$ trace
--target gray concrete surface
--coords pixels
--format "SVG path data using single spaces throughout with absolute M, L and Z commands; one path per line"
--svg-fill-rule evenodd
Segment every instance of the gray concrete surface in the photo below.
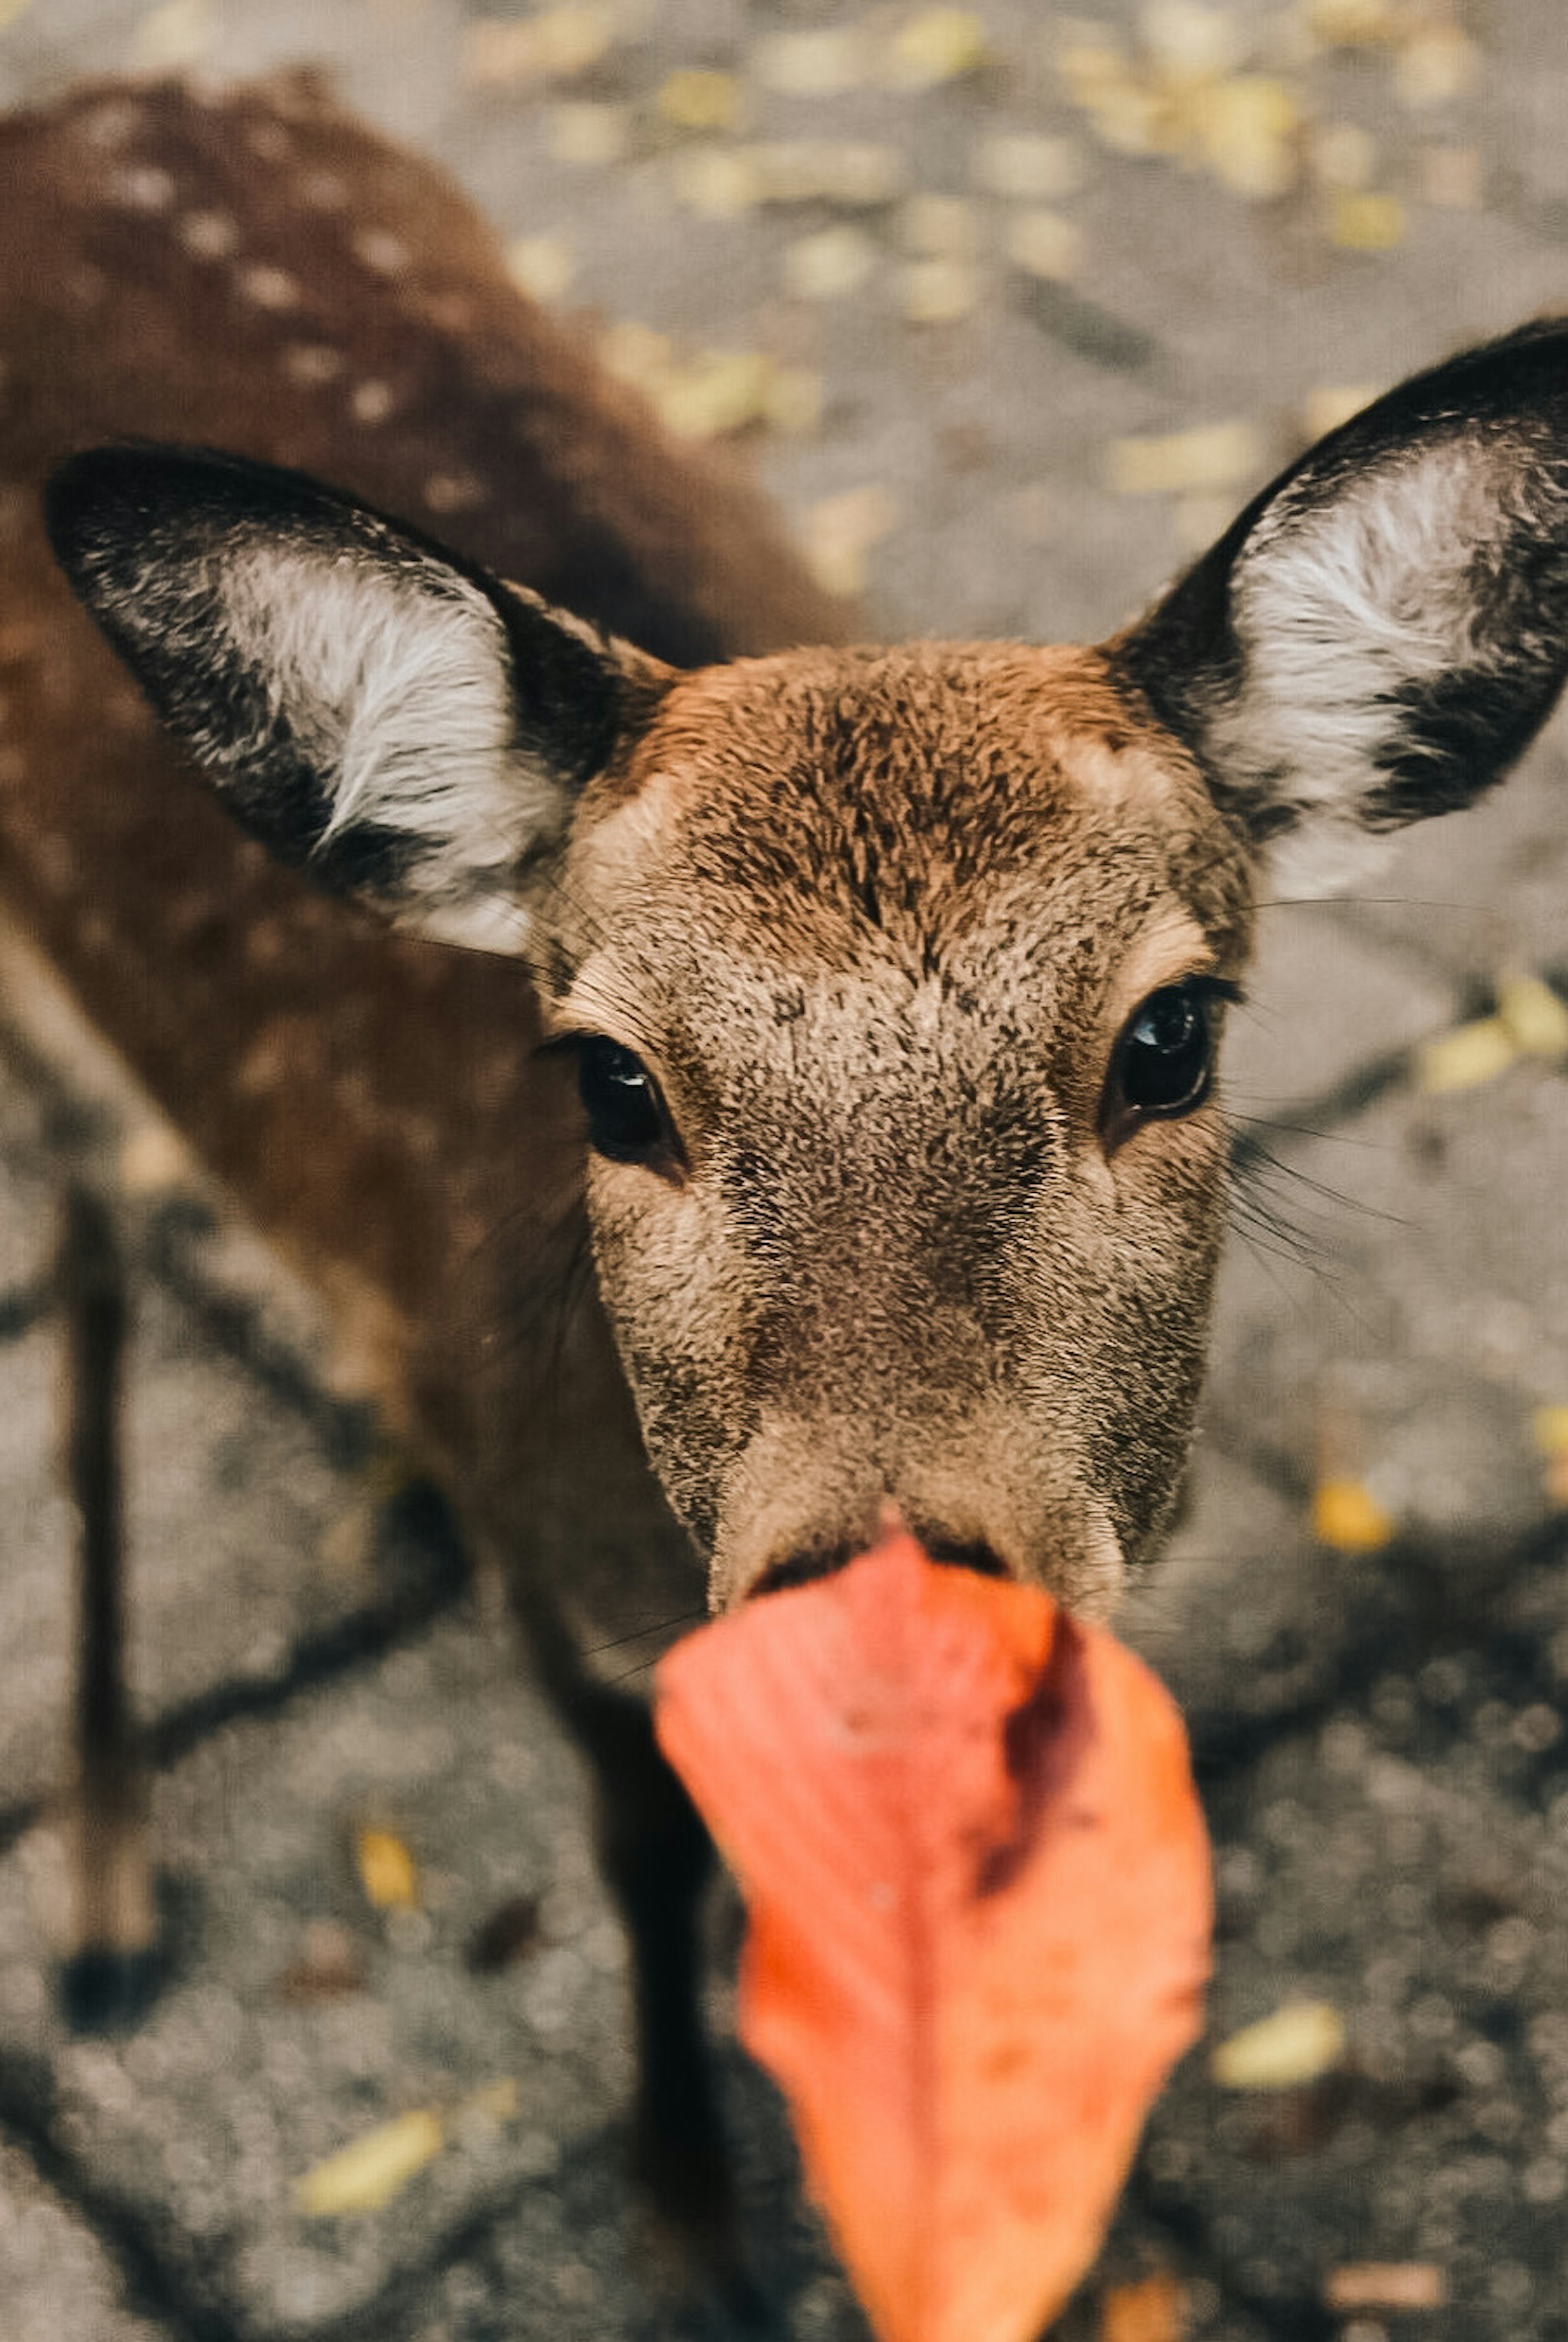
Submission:
M 674 2330 L 621 2179 L 620 1950 L 584 1854 L 581 1786 L 490 1617 L 414 1521 L 367 1546 L 354 1426 L 324 1391 L 308 1307 L 235 1236 L 175 1210 L 156 1146 L 66 1036 L 42 1052 L 12 1036 L 0 1053 L 0 2336 L 115 2342 L 504 2342 Z M 1305 1993 L 1341 2008 L 1352 2054 L 1335 2073 L 1271 2100 L 1221 2092 L 1195 2054 L 1158 2109 L 1118 2227 L 1064 2331 L 1100 2332 L 1105 2288 L 1155 2269 L 1177 2277 L 1194 2337 L 1531 2342 L 1568 2336 L 1568 1579 L 1529 1428 L 1534 1407 L 1568 1403 L 1568 1086 L 1543 1061 L 1445 1098 L 1419 1093 L 1412 1047 L 1480 1006 L 1510 967 L 1568 974 L 1562 722 L 1506 794 L 1413 841 L 1360 901 L 1274 910 L 1230 1078 L 1244 1166 L 1192 1516 L 1127 1623 L 1185 1701 L 1216 1841 L 1222 1913 L 1214 2034 Z M 182 47 L 210 74 L 324 59 L 349 99 L 447 161 L 507 233 L 564 239 L 576 265 L 564 305 L 820 371 L 822 424 L 748 446 L 792 515 L 868 485 L 890 499 L 868 581 L 885 629 L 1065 634 L 1114 625 L 1300 441 L 1309 392 L 1372 384 L 1563 297 L 1568 282 L 1568 25 L 1557 0 L 1433 0 L 1423 20 L 1470 35 L 1477 70 L 1457 95 L 1403 103 L 1389 49 L 1301 51 L 1306 5 L 1221 7 L 1316 125 L 1369 132 L 1371 185 L 1409 202 L 1396 246 L 1348 251 L 1325 234 L 1322 189 L 1253 204 L 1205 172 L 1106 146 L 1069 101 L 1054 63 L 1064 16 L 1024 0 L 983 0 L 991 62 L 927 91 L 855 89 L 807 100 L 761 86 L 758 43 L 849 14 L 722 0 L 644 7 L 577 85 L 480 90 L 466 77 L 456 0 L 187 0 L 171 10 L 36 0 L 0 12 L 0 101 Z M 28 1310 L 63 1160 L 121 1169 L 144 1266 L 134 1414 L 139 1676 L 159 1765 L 155 1807 L 179 1967 L 149 2022 L 120 2044 L 69 2042 L 55 2014 L 49 1957 L 68 1541 L 51 1468 L 52 1337 Z M 830 205 L 699 219 L 675 201 L 678 140 L 653 103 L 668 73 L 695 64 L 740 76 L 755 135 L 877 139 L 902 155 L 911 189 L 974 201 L 978 297 L 959 323 L 919 325 L 901 314 L 903 214 L 867 212 L 872 272 L 854 298 L 808 303 L 782 289 L 786 248 L 834 219 Z M 753 2250 L 784 2329 L 807 2342 L 861 2331 L 794 2185 L 775 2108 L 736 2057 L 731 2074 Z M 971 184 L 975 140 L 995 128 L 1058 134 L 1082 147 L 1082 185 L 1055 204 L 1083 236 L 1072 285 L 1034 283 L 1001 259 L 1008 205 Z M 422 2106 L 450 2117 L 448 2146 L 383 2212 L 313 2222 L 295 2207 L 300 2173 L 372 2125 Z M 1237 418 L 1253 426 L 1253 457 L 1221 486 L 1133 497 L 1106 484 L 1110 440 Z M 1386 1550 L 1350 1558 L 1313 1542 L 1308 1508 L 1325 1423 L 1398 1526 Z M 377 1917 L 355 1885 L 347 1847 L 366 1818 L 398 1828 L 424 1865 L 423 1908 Z M 1370 2259 L 1436 2267 L 1446 2307 L 1334 2312 L 1329 2273 Z M 564 164 L 551 150 L 559 101 L 631 106 L 631 152 L 611 167 Z M 501 1977 L 475 1977 L 464 1954 L 483 1915 L 509 1896 L 538 1898 L 535 1947 Z M 364 1977 L 360 1991 L 301 2001 L 286 1980 L 325 1940 Z

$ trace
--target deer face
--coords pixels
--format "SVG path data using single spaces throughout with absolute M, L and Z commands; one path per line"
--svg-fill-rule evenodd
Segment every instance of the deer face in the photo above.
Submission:
M 1124 1566 L 1147 1554 L 1174 1503 L 1193 1413 L 1222 1216 L 1223 1130 L 1212 1077 L 1221 1007 L 1246 951 L 1254 867 L 1317 839 L 1341 876 L 1370 833 L 1471 800 L 1501 775 L 1550 710 L 1568 663 L 1568 329 L 1544 326 L 1453 361 L 1375 405 L 1301 459 L 1141 625 L 1099 652 L 931 646 L 893 652 L 798 653 L 680 677 L 308 481 L 219 457 L 113 450 L 67 465 L 51 497 L 55 545 L 83 597 L 243 818 L 307 870 L 426 934 L 528 956 L 556 1040 L 579 1055 L 597 1269 L 654 1464 L 728 1603 L 857 1550 L 890 1500 L 938 1553 L 1046 1582 L 1074 1605 L 1105 1606 Z
M 1222 1216 L 1223 1124 L 1210 1078 L 1223 990 L 1246 950 L 1248 858 L 1184 758 L 1129 713 L 1094 655 L 933 646 L 885 654 L 801 654 L 674 682 L 624 772 L 584 795 L 559 886 L 542 900 L 540 967 L 554 1031 L 577 1047 L 590 1137 L 589 1194 L 600 1274 L 656 1468 L 711 1564 L 719 1603 L 858 1551 L 891 1499 L 933 1549 L 1048 1583 L 1074 1602 L 1104 1602 L 1161 1526 L 1182 1475 Z

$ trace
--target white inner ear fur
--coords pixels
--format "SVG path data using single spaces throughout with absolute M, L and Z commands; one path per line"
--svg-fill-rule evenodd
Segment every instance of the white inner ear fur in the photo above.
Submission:
M 1364 876 L 1388 854 L 1388 836 L 1359 826 L 1360 803 L 1384 777 L 1376 753 L 1395 738 L 1402 720 L 1394 693 L 1474 663 L 1478 655 L 1470 573 L 1476 548 L 1501 527 L 1495 490 L 1477 453 L 1456 439 L 1400 456 L 1324 503 L 1322 489 L 1285 490 L 1237 558 L 1232 606 L 1244 676 L 1239 691 L 1212 710 L 1208 741 L 1217 765 L 1260 796 L 1298 808 L 1298 823 L 1271 850 L 1271 875 L 1282 892 L 1302 895 L 1336 892 Z
M 405 835 L 424 847 L 409 866 L 406 898 L 387 906 L 401 925 L 439 940 L 513 955 L 524 948 L 527 922 L 514 884 L 520 861 L 565 826 L 567 799 L 555 776 L 516 746 L 509 651 L 502 622 L 485 596 L 459 575 L 433 563 L 409 572 L 259 545 L 227 565 L 222 587 L 228 623 L 247 660 L 261 673 L 333 797 L 321 847 L 363 823 Z

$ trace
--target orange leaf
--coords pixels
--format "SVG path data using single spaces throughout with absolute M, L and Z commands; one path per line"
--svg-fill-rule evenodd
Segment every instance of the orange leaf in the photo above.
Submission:
M 742 1977 L 740 2036 L 789 2097 L 809 2180 L 883 2342 L 1031 2342 L 1097 2250 L 1153 2095 L 1199 2027 L 1211 1916 L 1206 1846 L 1178 1716 L 1153 1676 L 1106 1635 L 1071 1621 L 1041 1592 L 931 1563 L 907 1536 L 895 1536 L 830 1579 L 767 1596 L 685 1641 L 660 1667 L 659 1736 L 739 1877 L 752 1918 Z

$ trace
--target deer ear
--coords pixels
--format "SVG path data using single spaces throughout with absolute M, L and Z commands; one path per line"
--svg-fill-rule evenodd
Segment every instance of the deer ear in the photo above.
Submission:
M 128 446 L 80 455 L 54 475 L 45 498 L 50 541 L 71 583 L 173 732 L 185 742 L 242 821 L 282 857 L 332 888 L 367 901 L 400 925 L 445 941 L 514 953 L 526 949 L 528 886 L 562 838 L 582 784 L 610 759 L 637 703 L 648 703 L 656 666 L 390 521 L 301 476 L 218 454 Z
M 1278 878 L 1305 893 L 1346 882 L 1366 860 L 1377 833 L 1469 804 L 1506 774 L 1551 711 L 1568 670 L 1568 325 L 1536 325 L 1413 378 L 1328 435 L 1263 494 L 1147 618 L 1111 646 L 1113 658 L 1199 760 L 1218 803 L 1258 838 L 1280 841 Z

